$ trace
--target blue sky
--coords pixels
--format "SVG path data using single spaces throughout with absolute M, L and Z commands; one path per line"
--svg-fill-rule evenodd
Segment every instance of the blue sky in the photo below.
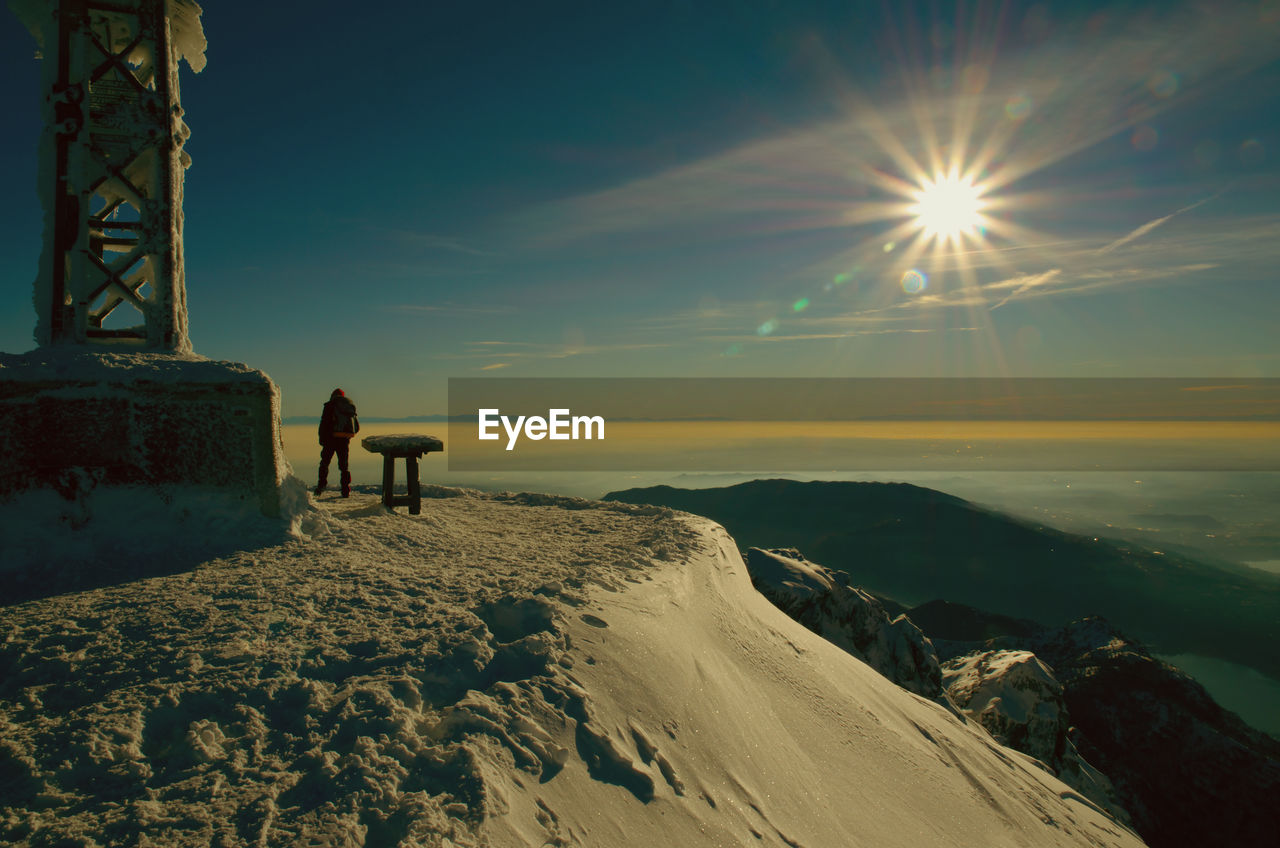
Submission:
M 206 3 L 207 69 L 181 79 L 193 164 L 186 177 L 186 266 L 192 342 L 198 354 L 262 367 L 282 386 L 285 415 L 313 415 L 335 384 L 345 387 L 368 417 L 442 412 L 448 376 L 1280 376 L 1280 290 L 1280 3 L 826 3 L 796 2 L 377 4 L 308 3 L 305 17 L 274 4 Z M 32 39 L 12 15 L 0 16 L 8 120 L 0 141 L 9 172 L 0 228 L 0 351 L 31 349 L 31 285 L 41 244 L 34 175 L 40 89 Z M 934 162 L 955 163 L 986 188 L 986 228 L 942 245 L 921 234 L 893 187 L 935 177 Z

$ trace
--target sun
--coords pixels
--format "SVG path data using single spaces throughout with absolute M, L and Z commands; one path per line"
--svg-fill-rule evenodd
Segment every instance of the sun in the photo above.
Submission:
M 983 228 L 985 203 L 981 187 L 954 171 L 931 179 L 922 179 L 918 190 L 914 194 L 915 204 L 909 209 L 917 227 L 930 237 L 940 240 L 958 241 L 962 236 L 975 234 Z

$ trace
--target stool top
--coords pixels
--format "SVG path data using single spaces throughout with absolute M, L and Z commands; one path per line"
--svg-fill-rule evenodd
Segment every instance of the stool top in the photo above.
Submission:
M 362 439 L 361 444 L 367 451 L 392 456 L 405 456 L 431 452 L 443 451 L 444 445 L 440 439 L 434 436 L 411 434 L 393 434 L 391 435 L 369 436 Z

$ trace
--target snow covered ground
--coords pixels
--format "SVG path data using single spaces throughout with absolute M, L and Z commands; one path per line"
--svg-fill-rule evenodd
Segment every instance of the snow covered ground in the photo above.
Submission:
M 709 521 L 660 509 L 542 495 L 489 494 L 430 487 L 421 517 L 386 513 L 371 492 L 320 501 L 319 514 L 294 524 L 310 535 L 221 556 L 175 572 L 0 608 L 0 841 L 94 845 L 621 845 L 955 846 L 1140 845 L 1140 841 L 1024 756 L 1000 747 L 979 727 L 893 685 L 867 666 L 789 619 L 754 590 L 732 539 Z

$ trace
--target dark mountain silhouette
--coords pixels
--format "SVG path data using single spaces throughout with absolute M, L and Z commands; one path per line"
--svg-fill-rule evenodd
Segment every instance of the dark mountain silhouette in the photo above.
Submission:
M 696 490 L 660 486 L 609 493 L 604 499 L 666 506 L 710 517 L 725 526 L 741 547 L 795 547 L 812 560 L 847 573 L 854 584 L 909 605 L 939 598 L 1050 626 L 1099 614 L 1161 653 L 1195 653 L 1238 662 L 1280 679 L 1280 652 L 1273 650 L 1280 633 L 1280 577 L 1249 569 L 1205 564 L 1182 555 L 1148 550 L 1127 542 L 1075 535 L 995 512 L 942 492 L 900 483 L 814 482 L 759 480 L 728 487 Z
M 944 600 L 933 600 L 906 610 L 906 614 L 928 635 L 935 633 L 948 640 L 979 642 L 1000 636 L 1028 636 L 1043 630 L 1042 626 L 1031 620 L 989 613 L 967 605 Z
M 933 641 L 940 658 L 945 660 L 977 649 L 987 640 L 1004 636 L 1027 637 L 1045 630 L 1043 626 L 1031 620 L 990 613 L 967 605 L 944 600 L 933 600 L 902 611 Z

